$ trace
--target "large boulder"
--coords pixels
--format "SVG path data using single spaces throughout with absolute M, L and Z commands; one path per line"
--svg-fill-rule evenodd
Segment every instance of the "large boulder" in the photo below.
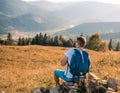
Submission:
M 113 89 L 114 90 L 116 91 L 114 92 L 118 91 L 118 79 L 116 78 L 109 78 L 107 82 L 108 87 Z

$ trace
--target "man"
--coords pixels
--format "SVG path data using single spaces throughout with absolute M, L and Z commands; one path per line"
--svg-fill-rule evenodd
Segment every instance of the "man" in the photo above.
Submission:
M 64 81 L 71 82 L 73 81 L 73 74 L 71 74 L 69 65 L 70 65 L 72 57 L 75 53 L 75 50 L 71 49 L 73 50 L 68 50 L 65 54 L 65 55 L 61 62 L 61 66 L 63 66 L 68 65 L 66 70 L 55 70 L 54 73 L 54 79 L 56 83 L 56 85 L 57 85 L 61 84 L 59 82 L 59 78 L 63 79 Z M 88 56 L 84 56 L 82 53 L 83 53 L 83 48 L 85 47 L 86 43 L 86 38 L 83 36 L 79 36 L 81 37 L 77 37 L 77 40 L 75 44 L 76 50 L 78 50 L 81 54 L 83 59 L 86 61 L 88 61 L 89 64 L 87 65 L 90 66 L 90 61 L 88 53 L 86 51 L 87 55 Z M 86 75 L 86 74 L 87 73 L 83 74 Z M 87 72 L 89 72 L 88 70 Z M 82 76 L 82 73 L 81 74 Z

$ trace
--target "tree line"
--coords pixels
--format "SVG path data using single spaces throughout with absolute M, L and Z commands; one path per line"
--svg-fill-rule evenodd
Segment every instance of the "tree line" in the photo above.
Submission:
M 58 46 L 69 47 L 73 47 L 74 46 L 74 42 L 73 39 L 69 38 L 68 40 L 63 38 L 62 35 L 58 36 L 52 37 L 51 36 L 46 34 L 47 33 L 43 34 L 41 33 L 36 35 L 34 36 L 36 37 L 30 38 L 23 38 L 19 37 L 18 41 L 18 45 L 29 45 L 29 44 L 33 45 L 37 45 L 52 46 Z
M 7 38 L 8 39 L 4 40 L 0 39 L 0 44 L 5 45 L 17 45 L 21 46 L 28 45 L 39 45 L 50 46 L 54 46 L 69 47 L 74 47 L 75 45 L 75 43 L 73 39 L 72 38 L 66 39 L 61 35 L 59 37 L 58 35 L 54 37 L 52 37 L 49 35 L 40 33 L 35 35 L 33 38 L 29 38 L 19 37 L 18 41 L 16 43 L 12 38 L 12 34 L 10 33 L 8 33 Z M 108 44 L 105 42 L 103 42 L 101 38 L 99 33 L 96 33 L 87 38 L 87 43 L 86 48 L 97 51 L 102 51 L 111 50 L 120 51 L 120 42 L 118 41 L 117 45 L 114 49 L 113 46 L 113 41 L 111 38 Z M 81 35 L 83 35 L 82 33 Z

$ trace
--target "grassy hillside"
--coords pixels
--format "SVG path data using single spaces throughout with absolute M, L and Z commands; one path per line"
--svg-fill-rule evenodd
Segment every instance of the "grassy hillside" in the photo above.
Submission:
M 57 47 L 41 46 L 0 46 L 0 92 L 5 89 L 6 93 L 30 93 L 31 90 L 35 88 L 42 87 L 51 87 L 55 86 L 55 84 L 53 78 L 53 71 L 56 69 L 63 69 L 66 67 L 61 67 L 60 65 L 60 61 L 63 56 L 64 52 L 70 48 Z M 120 52 L 106 51 L 108 52 L 97 52 L 89 50 L 87 51 L 89 52 L 91 59 L 91 71 L 95 73 L 101 79 L 106 79 L 112 76 L 113 77 L 118 77 L 116 78 L 120 79 Z

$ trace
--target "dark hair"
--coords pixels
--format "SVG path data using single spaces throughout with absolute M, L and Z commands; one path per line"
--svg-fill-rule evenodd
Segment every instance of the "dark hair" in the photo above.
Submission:
M 85 47 L 86 43 L 86 38 L 83 36 L 79 36 L 81 37 L 77 37 L 77 41 L 78 41 L 81 47 Z

